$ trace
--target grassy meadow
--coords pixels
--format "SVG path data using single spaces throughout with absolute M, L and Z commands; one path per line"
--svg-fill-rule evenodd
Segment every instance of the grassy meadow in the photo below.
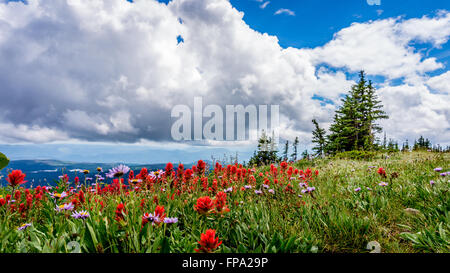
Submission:
M 36 252 L 65 253 L 75 252 L 90 253 L 186 253 L 205 252 L 228 253 L 359 253 L 371 252 L 394 253 L 450 252 L 450 169 L 450 154 L 427 152 L 392 153 L 387 157 L 381 154 L 370 160 L 357 160 L 330 158 L 252 168 L 214 165 L 209 172 L 202 162 L 191 169 L 172 169 L 170 165 L 160 172 L 116 172 L 112 179 L 105 178 L 101 170 L 96 174 L 86 172 L 74 177 L 63 176 L 56 187 L 42 187 L 27 189 L 27 182 L 13 189 L 8 187 L 0 188 L 0 253 Z

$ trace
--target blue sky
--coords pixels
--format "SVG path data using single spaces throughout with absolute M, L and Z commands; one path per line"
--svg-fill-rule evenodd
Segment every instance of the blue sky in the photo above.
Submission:
M 356 79 L 358 69 L 366 69 L 369 78 L 376 82 L 391 118 L 384 126 L 389 136 L 401 143 L 407 138 L 410 143 L 422 133 L 434 142 L 448 145 L 450 108 L 443 103 L 448 99 L 450 47 L 448 30 L 450 3 L 444 0 L 419 1 L 381 0 L 380 5 L 369 5 L 368 0 L 271 0 L 230 0 L 232 7 L 244 13 L 243 22 L 224 0 L 175 0 L 167 6 L 153 5 L 154 0 L 134 2 L 136 9 L 125 5 L 125 0 L 104 1 L 105 5 L 94 5 L 88 1 L 77 5 L 54 4 L 48 0 L 33 0 L 33 5 L 13 7 L 0 0 L 0 20 L 6 28 L 0 28 L 0 46 L 0 54 L 5 61 L 0 67 L 0 105 L 2 109 L 0 121 L 0 151 L 5 151 L 11 159 L 45 158 L 76 161 L 111 162 L 156 163 L 170 161 L 192 162 L 197 157 L 209 160 L 210 153 L 220 158 L 225 153 L 234 154 L 237 149 L 244 160 L 249 158 L 256 146 L 211 145 L 206 146 L 172 143 L 169 138 L 170 106 L 191 100 L 189 96 L 179 96 L 180 92 L 196 95 L 200 90 L 215 103 L 221 105 L 245 102 L 257 104 L 281 104 L 284 126 L 282 139 L 301 138 L 299 150 L 310 149 L 311 118 L 317 118 L 323 127 L 327 127 L 339 99 Z M 362 37 L 366 32 L 377 39 L 366 43 Z M 40 17 L 36 14 L 54 14 L 52 18 Z M 177 18 L 181 18 L 188 23 L 179 24 Z M 265 32 L 279 41 L 265 37 Z

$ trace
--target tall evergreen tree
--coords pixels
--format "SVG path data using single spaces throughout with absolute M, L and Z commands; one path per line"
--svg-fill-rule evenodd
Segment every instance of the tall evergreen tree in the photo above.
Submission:
M 284 150 L 283 155 L 283 160 L 286 161 L 288 160 L 289 142 L 290 141 L 286 141 Z
M 258 141 L 258 151 L 254 153 L 253 157 L 250 159 L 249 164 L 250 166 L 255 165 L 259 165 L 257 166 L 270 164 L 278 161 L 276 144 L 273 137 L 268 137 L 264 130 L 259 140 Z
M 342 106 L 336 112 L 333 123 L 330 127 L 330 134 L 328 137 L 328 145 L 326 149 L 334 152 L 356 150 L 373 150 L 376 142 L 375 133 L 381 132 L 381 128 L 375 121 L 388 118 L 385 112 L 381 110 L 382 106 L 376 95 L 375 89 L 370 81 L 366 82 L 364 70 L 359 73 L 360 79 L 358 83 L 353 86 L 349 92 L 349 94 L 342 99 Z
M 312 142 L 316 144 L 316 145 L 313 149 L 314 152 L 315 150 L 315 155 L 319 155 L 321 156 L 324 154 L 326 142 L 325 134 L 326 134 L 325 130 L 319 126 L 318 122 L 314 119 L 312 121 L 315 127 L 315 130 L 312 132 L 313 136 Z
M 295 161 L 293 162 L 297 161 L 298 154 L 297 152 L 299 141 L 298 137 L 296 137 L 294 142 L 293 145 L 293 149 L 294 151 L 292 155 L 291 154 L 292 161 Z

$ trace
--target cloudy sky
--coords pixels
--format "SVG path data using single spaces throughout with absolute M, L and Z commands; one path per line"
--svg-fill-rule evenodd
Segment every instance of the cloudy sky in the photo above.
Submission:
M 407 139 L 411 142 L 421 134 L 442 145 L 450 145 L 450 44 L 450 6 L 447 0 L 410 0 L 406 6 L 404 1 L 381 0 L 379 5 L 369 5 L 370 0 L 335 1 L 331 0 L 300 1 L 276 0 L 177 0 L 167 1 L 145 0 L 44 0 L 10 1 L 0 0 L 0 151 L 6 151 L 11 159 L 49 158 L 78 161 L 121 161 L 147 163 L 171 161 L 192 162 L 196 156 L 208 159 L 208 155 L 239 151 L 245 160 L 255 148 L 253 143 L 176 143 L 170 135 L 172 123 L 171 110 L 177 104 L 192 106 L 195 96 L 202 96 L 204 105 L 280 105 L 280 138 L 291 140 L 300 136 L 301 149 L 310 148 L 312 121 L 315 117 L 327 129 L 342 96 L 357 79 L 357 72 L 363 68 L 374 82 L 390 119 L 381 123 L 389 137 L 401 143 Z

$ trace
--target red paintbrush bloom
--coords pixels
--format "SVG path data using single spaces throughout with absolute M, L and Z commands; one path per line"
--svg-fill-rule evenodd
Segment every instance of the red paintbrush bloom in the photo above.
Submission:
M 210 229 L 209 229 L 203 234 L 202 232 L 201 236 L 201 240 L 197 242 L 200 244 L 200 248 L 194 250 L 197 252 L 211 253 L 216 249 L 222 244 L 222 241 L 219 242 L 219 237 L 215 238 L 216 232 L 216 230 Z
M 10 186 L 15 187 L 22 184 L 26 183 L 27 181 L 24 180 L 26 176 L 21 170 L 13 170 L 8 176 L 8 178 L 6 179 L 10 185 Z
M 84 203 L 85 201 L 84 193 L 81 189 L 80 192 L 78 194 L 78 198 L 80 202 L 80 203 Z
M 145 198 L 141 200 L 140 206 L 141 210 L 143 210 L 146 202 Z
M 216 194 L 216 197 L 214 201 L 216 209 L 219 212 L 228 212 L 229 210 L 226 206 L 227 200 L 227 196 L 225 192 L 221 191 Z
M 172 175 L 173 169 L 173 164 L 169 162 L 170 163 L 167 163 L 165 170 L 165 172 L 166 176 L 170 177 Z
M 206 214 L 210 212 L 211 212 L 212 209 L 214 209 L 214 204 L 210 197 L 208 196 L 204 196 L 206 197 L 201 197 L 197 199 L 197 203 L 198 204 L 194 205 L 194 209 L 201 214 Z
M 384 169 L 381 167 L 380 167 L 377 172 L 379 174 L 383 177 L 386 177 L 386 173 Z
M 6 204 L 7 201 L 3 198 L 0 198 L 0 207 Z
M 282 170 L 285 170 L 287 167 L 289 165 L 285 162 L 281 162 L 280 165 Z
M 123 215 L 125 212 L 125 207 L 123 203 L 119 203 L 117 207 L 115 213 L 115 220 L 118 221 L 122 220 L 124 217 L 124 215 Z
M 206 163 L 204 161 L 200 160 L 199 160 L 197 164 L 198 173 L 201 174 L 203 174 L 206 168 Z
M 159 218 L 159 222 L 163 222 L 166 217 L 165 209 L 164 206 L 160 206 L 158 205 L 155 209 L 154 216 L 158 218 Z
M 140 172 L 136 177 L 136 179 L 140 179 L 145 180 L 143 179 L 147 178 L 148 174 L 148 172 L 147 168 L 143 168 L 143 170 L 142 168 Z
M 133 180 L 135 178 L 134 173 L 134 171 L 132 170 L 130 170 L 129 175 L 129 180 Z
M 14 199 L 16 200 L 20 200 L 21 196 L 21 192 L 18 190 L 16 190 L 14 195 Z

